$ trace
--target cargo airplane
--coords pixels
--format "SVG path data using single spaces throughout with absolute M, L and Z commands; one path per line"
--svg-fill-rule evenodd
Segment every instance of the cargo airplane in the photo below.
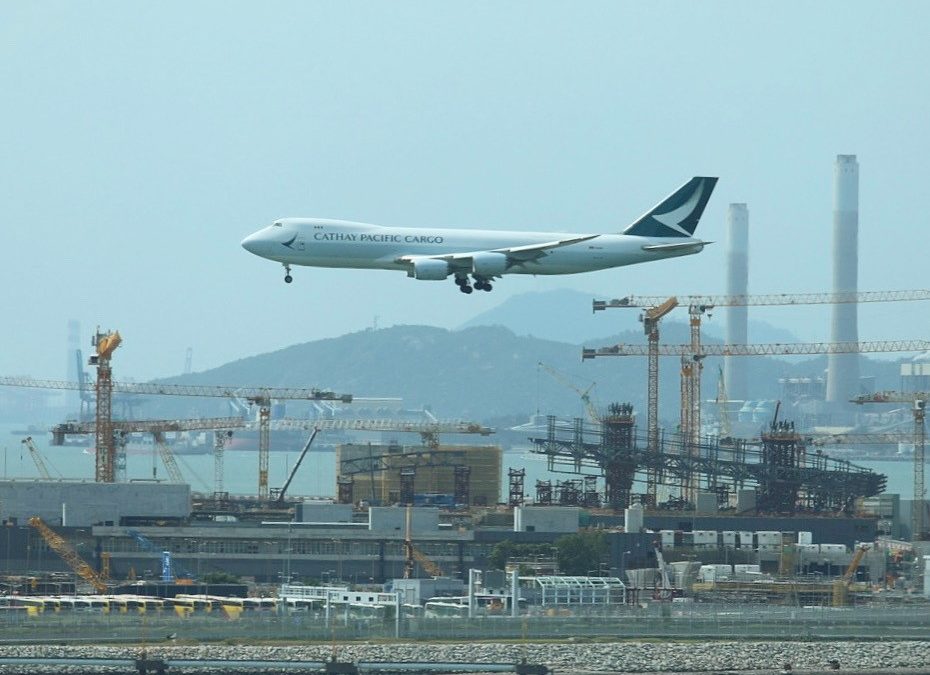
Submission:
M 336 220 L 309 218 L 283 218 L 245 238 L 241 245 L 252 254 L 284 264 L 286 283 L 292 282 L 291 265 L 337 268 L 399 270 L 419 280 L 444 280 L 451 276 L 461 291 L 467 294 L 475 290 L 491 291 L 493 280 L 508 274 L 559 275 L 593 271 L 697 253 L 708 243 L 694 237 L 694 232 L 717 181 L 716 177 L 694 177 L 618 234 L 583 234 L 487 230 L 391 227 Z

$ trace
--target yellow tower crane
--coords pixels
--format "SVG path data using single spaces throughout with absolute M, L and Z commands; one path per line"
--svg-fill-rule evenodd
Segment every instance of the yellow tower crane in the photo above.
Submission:
M 112 372 L 110 361 L 113 353 L 123 340 L 118 332 L 101 332 L 98 326 L 93 341 L 96 353 L 90 357 L 89 364 L 97 368 L 95 430 L 96 434 L 95 477 L 96 482 L 114 482 L 116 471 L 116 447 L 112 424 L 112 395 L 113 391 Z

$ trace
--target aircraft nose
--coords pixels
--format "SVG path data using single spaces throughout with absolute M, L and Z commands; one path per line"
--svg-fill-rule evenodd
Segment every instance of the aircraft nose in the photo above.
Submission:
M 241 245 L 243 248 L 253 254 L 260 255 L 263 243 L 262 239 L 261 232 L 255 232 L 242 240 Z

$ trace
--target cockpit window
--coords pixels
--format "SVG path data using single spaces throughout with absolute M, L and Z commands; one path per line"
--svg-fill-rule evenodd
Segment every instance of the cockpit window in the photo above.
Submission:
M 282 227 L 282 223 L 280 222 L 276 222 L 272 224 L 274 225 L 272 226 L 277 227 Z

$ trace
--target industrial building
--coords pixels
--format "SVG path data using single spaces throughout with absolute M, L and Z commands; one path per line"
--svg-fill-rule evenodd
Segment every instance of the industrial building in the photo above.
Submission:
M 189 518 L 191 511 L 191 490 L 188 484 L 147 482 L 115 483 L 99 483 L 86 481 L 66 481 L 20 480 L 0 480 L 0 519 L 7 524 L 26 524 L 31 517 L 37 516 L 49 524 L 74 527 L 87 527 L 102 523 L 130 525 L 136 521 L 179 523 Z

